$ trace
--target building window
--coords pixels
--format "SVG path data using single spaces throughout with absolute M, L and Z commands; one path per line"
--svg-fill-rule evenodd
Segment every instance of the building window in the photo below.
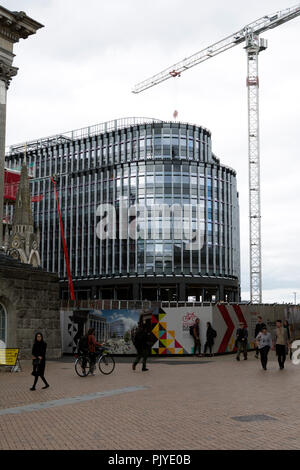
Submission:
M 0 342 L 6 343 L 6 332 L 7 334 L 6 327 L 6 312 L 2 304 L 0 304 Z

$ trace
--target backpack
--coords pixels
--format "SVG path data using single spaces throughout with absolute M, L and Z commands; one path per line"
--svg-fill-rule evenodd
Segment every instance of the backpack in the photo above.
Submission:
M 215 338 L 217 337 L 217 333 L 216 330 L 212 329 L 212 337 Z
M 189 327 L 189 331 L 191 336 L 194 336 L 194 324 L 190 326 Z
M 134 346 L 136 346 L 138 342 L 138 332 L 139 328 L 133 328 L 131 331 L 131 339 Z
M 89 336 L 85 335 L 81 337 L 78 343 L 78 351 L 87 351 L 88 349 L 88 337 Z
M 140 348 L 142 348 L 147 345 L 146 344 L 147 333 L 143 328 L 139 327 L 136 331 L 132 339 L 134 346 L 139 349 Z

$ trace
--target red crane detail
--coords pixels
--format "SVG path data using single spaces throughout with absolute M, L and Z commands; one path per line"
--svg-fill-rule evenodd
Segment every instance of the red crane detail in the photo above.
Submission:
M 73 301 L 75 301 L 75 295 L 74 291 L 72 275 L 71 275 L 69 259 L 66 241 L 65 238 L 63 223 L 62 219 L 61 214 L 56 184 L 55 179 L 51 176 L 51 180 L 54 186 L 58 212 L 60 224 L 62 241 L 63 245 L 64 252 L 66 265 L 67 272 L 69 283 L 69 289 L 72 302 Z

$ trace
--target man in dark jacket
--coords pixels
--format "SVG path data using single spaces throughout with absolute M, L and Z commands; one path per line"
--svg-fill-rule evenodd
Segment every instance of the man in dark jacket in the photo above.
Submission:
M 133 341 L 137 351 L 137 355 L 133 364 L 132 363 L 132 368 L 134 371 L 141 358 L 143 360 L 143 364 L 142 371 L 149 371 L 146 367 L 146 362 L 149 354 L 150 344 L 149 332 L 146 324 L 141 321 L 137 330 L 134 336 Z
M 214 341 L 217 335 L 216 331 L 213 328 L 210 322 L 207 322 L 207 323 L 206 342 L 204 348 L 204 355 L 206 355 L 207 348 L 209 348 L 211 357 L 213 356 L 213 352 L 212 354 L 213 349 Z
M 247 326 L 242 323 L 241 321 L 240 326 L 237 330 L 236 345 L 237 349 L 237 353 L 236 360 L 240 362 L 240 353 L 243 352 L 244 358 L 244 360 L 247 360 L 248 337 L 248 333 Z
M 201 355 L 201 351 L 200 332 L 200 322 L 199 318 L 197 318 L 194 325 L 193 329 L 194 347 L 194 355 L 196 355 L 196 352 L 197 348 L 199 352 L 198 354 L 199 358 Z
M 263 328 L 267 328 L 266 327 L 265 323 L 263 323 L 261 315 L 256 318 L 258 319 L 258 323 L 256 324 L 255 331 L 255 338 L 257 338 L 258 334 L 261 332 Z M 259 350 L 258 346 L 256 346 L 255 351 L 256 351 L 255 356 L 257 358 L 259 357 L 258 352 L 259 354 Z

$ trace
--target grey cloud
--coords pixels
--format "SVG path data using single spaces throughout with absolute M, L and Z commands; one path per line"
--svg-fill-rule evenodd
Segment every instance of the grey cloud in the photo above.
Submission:
M 223 164 L 233 167 L 237 172 L 241 214 L 242 278 L 242 290 L 246 293 L 249 289 L 248 192 L 246 57 L 245 51 L 239 46 L 185 73 L 178 81 L 172 80 L 136 96 L 129 93 L 134 84 L 238 29 L 256 18 L 283 8 L 282 0 L 254 0 L 250 3 L 233 0 L 204 2 L 199 0 L 153 1 L 120 0 L 83 2 L 78 0 L 33 0 L 21 1 L 3 0 L 2 4 L 8 8 L 23 10 L 46 26 L 33 37 L 17 45 L 15 62 L 20 71 L 9 89 L 8 104 L 7 142 L 9 144 L 82 127 L 115 118 L 137 115 L 171 120 L 174 109 L 179 110 L 179 119 L 203 125 L 212 131 L 213 148 Z M 299 84 L 300 70 L 297 45 L 299 41 L 299 18 L 264 35 L 269 41 L 269 49 L 260 55 L 261 167 L 263 258 L 263 284 L 266 290 L 300 286 L 299 267 L 300 250 L 298 244 L 300 225 L 298 218 L 300 199 L 299 176 L 300 172 L 299 147 Z

